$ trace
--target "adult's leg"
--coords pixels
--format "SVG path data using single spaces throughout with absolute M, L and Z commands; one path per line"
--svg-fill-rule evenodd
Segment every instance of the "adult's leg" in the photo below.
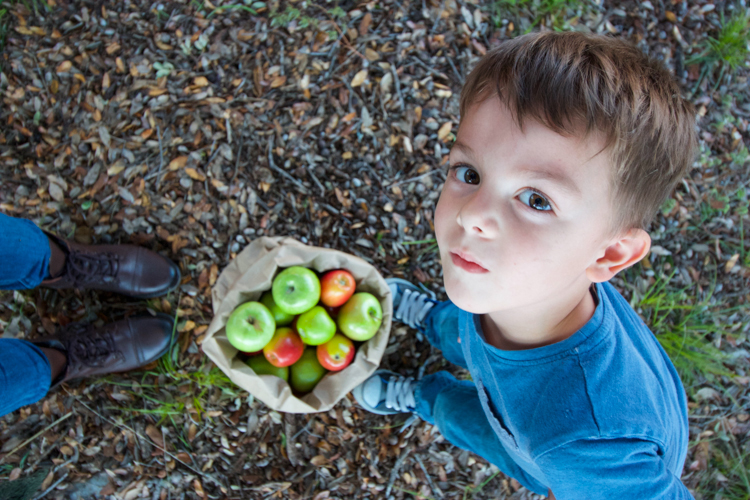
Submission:
M 472 452 L 480 456 L 496 466 L 505 474 L 516 479 L 527 488 L 541 494 L 546 494 L 547 488 L 520 468 L 507 453 L 485 416 L 476 387 L 472 382 L 458 380 L 449 373 L 442 371 L 427 376 L 420 380 L 415 393 L 416 404 L 416 413 L 424 420 L 437 426 L 443 436 L 454 445 Z
M 30 342 L 19 339 L 0 339 L 0 416 L 10 413 L 23 406 L 35 403 L 46 395 L 50 387 L 53 373 L 50 360 L 40 348 Z
M 0 289 L 29 289 L 37 286 L 48 277 L 51 252 L 49 239 L 32 221 L 11 217 L 0 213 Z

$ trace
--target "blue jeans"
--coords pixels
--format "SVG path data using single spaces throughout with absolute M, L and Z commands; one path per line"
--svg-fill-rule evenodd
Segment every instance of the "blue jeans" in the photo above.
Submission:
M 49 239 L 33 222 L 0 214 L 0 290 L 27 289 L 36 287 L 47 277 L 50 254 Z M 49 361 L 40 349 L 26 340 L 2 338 L 0 342 L 0 416 L 7 414 L 23 406 L 37 402 L 48 393 L 51 381 L 51 370 Z
M 526 487 L 541 494 L 547 494 L 546 489 L 519 467 L 513 459 L 508 455 L 486 417 L 481 404 L 477 387 L 472 381 L 457 380 L 453 375 L 444 370 L 421 378 L 415 393 L 416 403 L 416 413 L 426 422 L 437 426 L 443 436 L 454 445 L 473 452 L 496 466 L 504 473 L 518 480 Z M 431 310 L 424 322 L 424 333 L 432 345 L 441 350 L 446 360 L 464 368 L 468 368 L 459 340 L 459 310 L 452 302 L 446 301 L 438 304 Z

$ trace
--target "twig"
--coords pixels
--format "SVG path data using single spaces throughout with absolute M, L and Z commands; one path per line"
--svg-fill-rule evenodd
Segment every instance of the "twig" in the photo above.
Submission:
M 407 447 L 402 453 L 397 460 L 393 467 L 390 474 L 389 479 L 388 485 L 385 493 L 385 497 L 388 497 L 393 487 L 393 485 L 399 473 L 401 467 L 412 450 L 412 447 Z
M 282 169 L 276 166 L 272 158 L 273 152 L 274 136 L 270 135 L 268 143 L 268 157 L 269 167 L 288 179 L 293 183 L 301 190 L 303 194 L 309 194 L 307 188 L 296 179 Z
M 321 192 L 321 197 L 325 197 L 325 188 L 318 178 L 317 178 L 313 172 L 313 170 L 312 165 L 308 165 L 307 171 L 310 176 L 319 188 L 320 188 Z
M 396 186 L 414 181 L 434 174 L 435 173 L 442 171 L 438 169 L 435 169 L 420 175 L 410 178 L 384 186 L 386 188 Z
M 236 155 L 236 160 L 234 172 L 231 183 L 230 181 L 228 194 L 231 196 L 231 189 L 235 181 L 238 174 L 239 163 L 242 151 L 244 144 L 244 140 L 240 134 L 240 140 L 238 149 Z
M 69 413 L 52 423 L 31 437 L 15 448 L 10 452 L 1 458 L 0 459 L 0 464 L 4 463 L 7 457 L 12 455 L 19 450 L 23 448 L 38 437 L 59 423 L 65 420 L 71 416 L 73 412 L 69 412 Z
M 448 57 L 445 59 L 447 59 L 457 78 L 457 81 L 462 82 L 463 80 L 461 76 L 461 75 L 453 62 L 452 58 Z
M 48 488 L 42 493 L 36 496 L 35 496 L 33 500 L 38 500 L 44 497 L 51 491 L 55 488 L 63 481 L 66 479 L 69 473 L 67 471 L 63 476 L 56 481 Z
M 294 427 L 294 414 L 286 413 L 284 417 L 284 429 L 286 436 L 286 448 L 287 456 L 291 465 L 295 467 L 301 464 L 297 450 L 294 444 L 294 439 L 291 434 L 296 434 Z
M 447 81 L 451 80 L 450 79 L 447 75 L 441 72 L 439 72 L 433 69 L 428 66 L 422 61 L 417 58 L 414 58 L 414 62 L 421 66 L 431 74 Z
M 434 22 L 431 30 L 431 34 L 434 34 L 436 30 L 440 23 L 445 6 L 446 1 L 444 0 L 443 0 L 435 22 Z
M 400 107 L 403 113 L 405 107 L 403 97 L 401 92 L 400 83 L 399 77 L 396 71 L 394 64 L 391 64 L 390 69 L 394 79 L 394 82 L 399 100 Z
M 75 400 L 76 403 L 80 404 L 93 413 L 117 427 L 127 429 L 141 439 L 150 443 L 151 445 L 160 450 L 167 456 L 180 463 L 195 473 L 209 480 L 218 486 L 223 487 L 221 483 L 213 477 L 189 465 L 167 450 L 164 447 L 160 446 L 148 437 L 141 434 L 131 427 L 123 423 L 119 423 L 114 420 L 99 413 L 89 406 L 80 400 Z
M 157 189 L 159 189 L 162 181 L 161 173 L 163 168 L 164 159 L 162 142 L 162 138 L 159 124 L 157 124 L 157 130 L 159 147 L 160 155 L 159 153 L 160 161 L 159 169 L 157 173 Z
M 433 493 L 440 498 L 444 496 L 443 492 L 436 486 L 432 480 L 421 459 L 418 454 L 415 457 L 415 458 L 425 474 L 429 485 Z

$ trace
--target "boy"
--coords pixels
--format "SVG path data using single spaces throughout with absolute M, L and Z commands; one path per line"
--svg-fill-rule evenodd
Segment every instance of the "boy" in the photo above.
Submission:
M 439 303 L 405 280 L 390 279 L 396 318 L 422 331 L 446 359 L 469 370 L 473 381 L 460 381 L 443 371 L 416 381 L 382 369 L 353 391 L 363 408 L 382 414 L 413 412 L 436 426 L 451 443 L 479 454 L 532 491 L 562 500 L 692 498 L 679 479 L 687 452 L 688 432 L 686 396 L 676 371 L 655 337 L 608 280 L 647 255 L 650 245 L 648 222 L 692 163 L 696 143 L 693 114 L 667 70 L 629 44 L 613 38 L 577 33 L 537 33 L 516 38 L 487 53 L 470 75 L 461 94 L 461 124 L 450 157 L 450 169 L 434 216 L 448 302 Z

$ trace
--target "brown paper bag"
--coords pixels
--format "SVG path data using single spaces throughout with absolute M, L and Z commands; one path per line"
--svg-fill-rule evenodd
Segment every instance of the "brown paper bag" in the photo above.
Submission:
M 388 342 L 392 315 L 392 303 L 390 290 L 382 277 L 372 265 L 355 256 L 331 249 L 308 246 L 292 238 L 280 237 L 262 237 L 253 241 L 223 270 L 212 291 L 214 317 L 208 329 L 202 345 L 204 352 L 234 383 L 277 411 L 293 413 L 309 413 L 327 411 L 354 388 L 368 378 L 378 367 Z M 263 292 L 270 289 L 273 278 L 279 269 L 295 265 L 304 266 L 321 273 L 329 270 L 343 268 L 351 272 L 357 283 L 356 292 L 370 292 L 380 300 L 383 312 L 382 325 L 374 337 L 359 347 L 353 362 L 341 372 L 328 372 L 312 391 L 300 398 L 294 396 L 288 383 L 276 377 L 268 375 L 258 376 L 237 356 L 238 351 L 226 339 L 225 326 L 230 314 L 238 305 L 250 301 L 258 300 Z

